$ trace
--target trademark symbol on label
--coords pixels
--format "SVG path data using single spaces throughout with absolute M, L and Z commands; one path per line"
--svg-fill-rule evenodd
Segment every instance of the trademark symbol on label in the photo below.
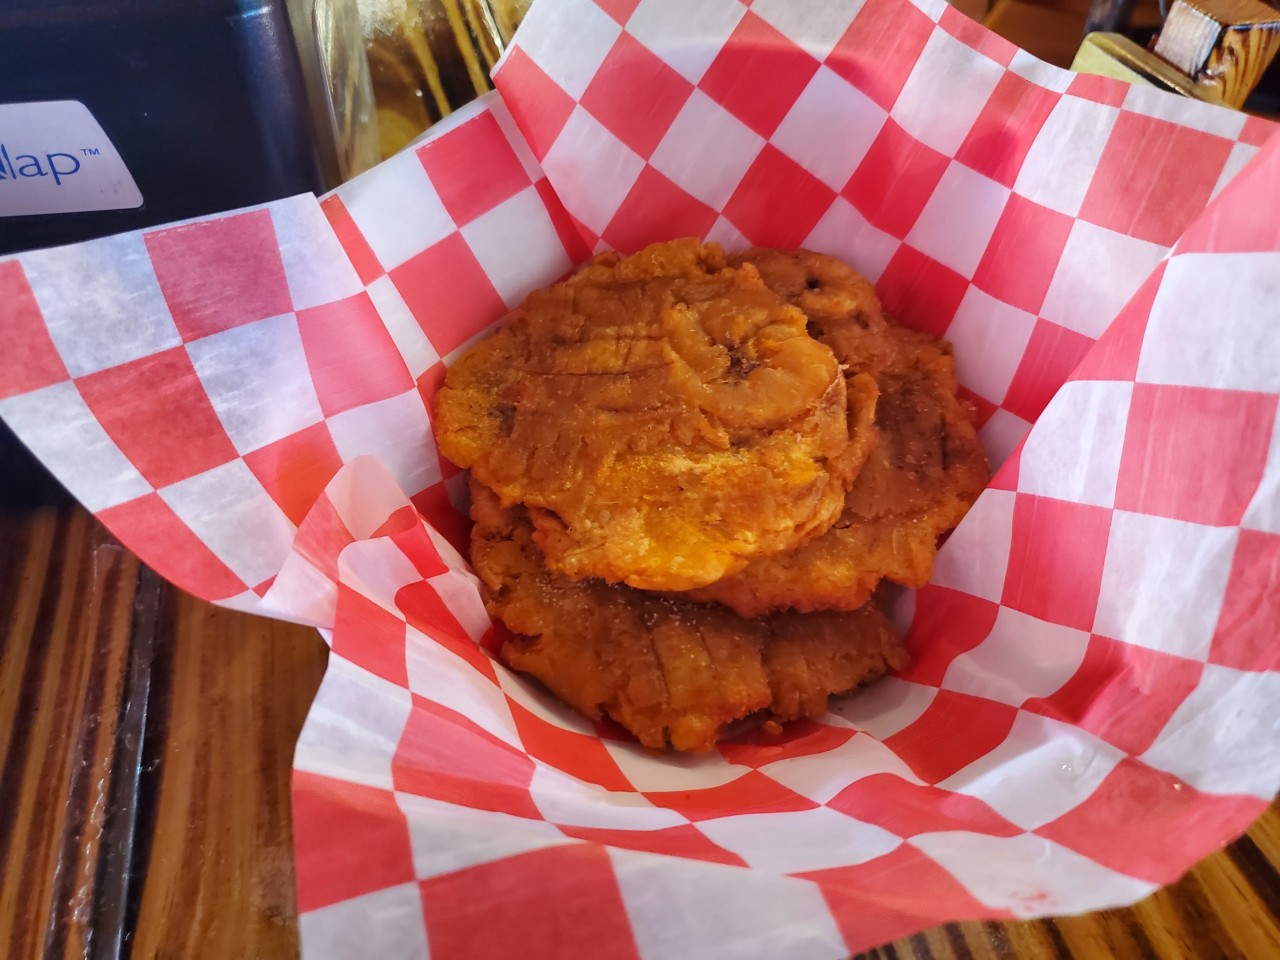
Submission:
M 99 155 L 99 148 L 93 147 L 88 147 L 80 149 L 83 156 L 95 156 Z

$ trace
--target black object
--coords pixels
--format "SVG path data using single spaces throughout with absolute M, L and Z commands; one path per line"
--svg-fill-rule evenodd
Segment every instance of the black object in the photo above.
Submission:
M 68 243 L 324 189 L 337 183 L 336 152 L 331 135 L 319 136 L 307 85 L 317 72 L 298 50 L 315 52 L 313 38 L 295 39 L 289 11 L 302 5 L 281 0 L 0 0 L 0 104 L 69 100 L 83 102 L 118 151 L 142 194 L 143 204 L 135 209 L 0 217 L 0 254 Z M 67 497 L 5 427 L 0 424 L 0 507 L 51 501 Z

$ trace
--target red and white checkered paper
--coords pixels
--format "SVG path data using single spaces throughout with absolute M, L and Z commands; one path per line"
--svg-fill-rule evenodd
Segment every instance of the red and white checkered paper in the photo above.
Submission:
M 1280 787 L 1280 300 L 1280 140 L 1258 153 L 1273 127 L 1224 110 L 1045 66 L 932 0 L 797 4 L 780 0 L 541 0 L 496 73 L 498 89 L 401 154 L 319 202 L 310 197 L 0 261 L 0 415 L 123 541 L 172 581 L 211 600 L 321 627 L 334 653 L 296 751 L 293 800 L 304 955 L 328 957 L 838 957 L 949 919 L 1070 913 L 1135 901 L 1243 831 Z M 612 728 L 595 729 L 492 660 L 493 631 L 463 557 L 462 475 L 434 454 L 427 401 L 449 360 L 522 298 L 604 245 L 625 249 L 688 233 L 727 243 L 805 246 L 842 256 L 871 277 L 900 319 L 951 338 L 991 456 L 1003 468 L 940 553 L 934 582 L 902 605 L 913 665 L 778 738 L 746 737 L 699 758 L 650 756 Z

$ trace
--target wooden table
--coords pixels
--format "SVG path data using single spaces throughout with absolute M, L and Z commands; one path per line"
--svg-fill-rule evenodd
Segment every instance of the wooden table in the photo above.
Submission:
M 293 745 L 325 667 L 326 649 L 314 631 L 217 609 L 168 587 L 123 549 L 83 509 L 65 506 L 0 516 L 0 957 L 7 958 L 291 958 L 298 953 L 288 786 Z M 924 960 L 991 960 L 995 958 L 1260 959 L 1280 956 L 1280 807 L 1274 806 L 1246 837 L 1200 864 L 1184 880 L 1130 908 L 1053 921 L 951 924 L 871 952 L 866 957 Z

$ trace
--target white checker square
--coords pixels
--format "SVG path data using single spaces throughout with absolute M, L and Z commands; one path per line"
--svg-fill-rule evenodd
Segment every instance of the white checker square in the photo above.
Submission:
M 898 755 L 869 733 L 858 733 L 845 743 L 822 753 L 778 760 L 760 768 L 770 778 L 797 793 L 818 803 L 826 804 L 850 785 L 869 776 L 891 774 L 909 783 L 918 784 L 923 783 Z M 898 680 L 886 679 L 855 695 L 860 697 L 884 683 L 901 684 Z
M 357 226 L 384 269 L 389 271 L 453 233 L 456 227 L 416 154 L 408 149 L 389 158 L 370 171 L 343 185 L 337 192 Z
M 477 643 L 493 628 L 493 622 L 485 609 L 477 577 L 463 565 L 431 578 L 427 581 L 471 639 Z
M 699 822 L 698 829 L 718 845 L 740 856 L 751 868 L 773 873 L 800 873 L 861 864 L 891 852 L 903 843 L 899 837 L 877 826 L 862 822 L 830 808 L 820 807 L 812 810 L 788 812 L 773 812 L 727 817 Z
M 991 631 L 981 643 L 956 657 L 948 668 L 942 682 L 943 688 L 1020 707 L 1028 699 L 1047 697 L 1063 686 L 1075 673 L 1083 661 L 1089 640 L 1087 632 L 1047 622 L 1001 606 Z
M 54 343 L 72 377 L 79 377 L 144 357 L 181 344 L 181 338 L 163 296 L 141 234 L 129 233 L 72 245 L 28 252 L 22 256 L 22 265 Z
M 151 492 L 152 488 L 120 450 L 91 411 L 72 382 L 65 382 L 0 400 L 0 415 L 22 441 L 87 509 L 95 513 Z
M 1056 499 L 1104 507 L 1113 507 L 1132 392 L 1132 383 L 1111 381 L 1074 381 L 1064 384 L 1042 413 L 1026 439 L 1019 462 L 1018 489 L 1023 492 Z
M 656 756 L 636 743 L 608 740 L 603 740 L 605 747 L 624 775 L 637 791 L 656 792 L 699 789 L 724 785 L 740 778 L 750 772 L 750 768 L 726 761 L 720 754 L 669 754 Z
M 870 149 L 888 117 L 881 107 L 827 67 L 822 65 L 794 103 L 770 139 L 772 144 L 835 191 L 842 190 Z M 814 9 L 836 9 L 836 5 L 823 4 Z M 790 0 L 785 0 L 788 9 L 798 9 Z
M 239 453 L 245 454 L 291 435 L 324 419 L 317 397 L 294 314 L 287 314 L 228 329 L 188 344 L 187 351 L 218 418 Z
M 608 851 L 641 960 L 667 960 L 678 957 L 723 960 L 758 960 L 762 958 L 846 957 L 848 950 L 818 887 L 809 881 L 723 864 L 672 857 L 658 857 L 641 852 L 615 848 Z
M 543 160 L 544 169 L 566 209 L 590 230 L 598 235 L 602 233 L 634 184 L 644 166 L 644 161 L 582 107 L 576 106 Z
M 1271 441 L 1263 476 L 1256 491 L 1243 515 L 1241 526 L 1252 530 L 1280 534 L 1280 414 L 1274 421 Z M 4 407 L 0 405 L 0 413 Z
M 686 825 L 690 821 L 674 810 L 655 806 L 640 793 L 608 790 L 596 784 L 584 782 L 538 760 L 535 765 L 529 789 L 531 798 L 544 818 L 551 823 L 588 828 L 636 830 L 657 830 Z
M 717 216 L 716 220 L 704 239 L 708 243 L 712 242 L 719 243 L 726 251 L 730 253 L 747 249 L 752 245 L 732 222 L 722 216 Z
M 1059 818 L 1086 800 L 1124 757 L 1124 753 L 1078 728 L 1020 710 L 1009 733 L 1003 743 L 937 785 L 941 788 L 981 799 L 1007 820 L 1027 830 L 1032 830 Z
M 1179 96 L 1152 86 L 1141 84 L 1132 84 L 1129 88 L 1122 105 L 1123 109 L 1141 115 L 1166 120 L 1184 127 L 1198 130 L 1232 140 L 1239 138 L 1248 116 L 1239 110 L 1228 110 L 1188 97 Z
M 356 541 L 367 540 L 397 511 L 409 505 L 404 492 L 386 466 L 373 457 L 347 458 L 342 467 L 329 482 L 325 492 L 343 524 Z
M 335 623 L 338 591 L 335 581 L 294 550 L 286 558 L 270 588 L 258 603 L 257 610 L 249 610 L 293 622 L 304 623 L 322 629 L 332 629 Z M 248 595 L 258 599 L 250 590 Z
M 406 883 L 335 903 L 298 915 L 298 927 L 302 952 L 309 957 L 376 957 L 380 960 L 421 960 L 429 955 L 420 891 L 416 883 Z
M 908 244 L 967 278 L 972 278 L 980 263 L 1010 195 L 1009 189 L 959 163 L 951 162 L 905 240 Z
M 554 3 L 543 3 L 523 21 L 516 44 L 554 81 L 575 100 L 580 99 L 622 31 L 620 25 L 589 0 L 558 0 Z
M 420 881 L 535 850 L 577 842 L 567 837 L 551 824 L 544 821 L 447 803 L 439 800 L 398 792 L 396 800 L 407 821 L 415 875 Z M 352 956 L 367 956 L 363 951 Z
M 1219 613 L 1238 536 L 1236 528 L 1210 527 L 1167 518 L 1120 511 L 1113 512 L 1105 563 L 1093 630 L 1098 634 L 1147 648 L 1199 660 L 1207 659 Z
M 792 0 L 756 0 L 751 6 L 751 12 L 759 16 L 779 31 L 820 59 L 825 58 L 848 29 L 861 8 L 858 3 L 797 3 Z
M 1139 359 L 1137 378 L 1139 382 L 1272 393 L 1280 390 L 1280 293 L 1280 253 L 1196 254 L 1177 255 L 1170 260 L 1153 303 Z
M 1044 88 L 1059 93 L 1065 93 L 1076 74 L 1048 63 L 1028 53 L 1023 49 L 1016 50 L 1008 68 L 1011 72 Z
M 932 582 L 937 585 L 967 593 L 998 603 L 1002 597 L 1012 534 L 1012 518 L 1016 494 L 1004 490 L 988 489 L 983 492 L 937 554 Z
M 1004 72 L 1003 66 L 979 54 L 941 29 L 934 29 L 892 109 L 892 118 L 916 139 L 948 157 L 954 157 L 981 113 Z
M 1101 335 L 1166 254 L 1167 249 L 1159 245 L 1130 237 L 1084 221 L 1074 221 L 1041 310 L 1041 316 L 1052 322 L 1095 339 Z
M 393 786 L 392 761 L 412 708 L 412 699 L 408 690 L 361 668 L 339 655 L 331 652 L 323 681 L 308 713 L 294 752 L 294 769 L 387 789 Z
M 857 696 L 832 701 L 830 713 L 877 740 L 882 741 L 904 729 L 922 716 L 936 697 L 937 688 L 891 677 L 886 677 L 858 692 Z
M 479 676 L 471 665 L 417 629 L 408 627 L 405 651 L 409 690 L 420 696 L 458 712 L 498 739 L 518 749 L 522 747 L 509 706 L 501 689 L 486 678 Z
M 534 289 L 549 285 L 567 273 L 572 265 L 537 189 L 531 185 L 469 223 L 460 230 L 469 247 L 508 309 L 514 308 Z
M 1029 150 L 1013 186 L 1016 193 L 1041 205 L 1071 216 L 1078 214 L 1119 113 L 1118 109 L 1073 96 L 1065 96 L 1058 101 Z
M 362 455 L 372 456 L 388 469 L 406 495 L 413 496 L 439 480 L 441 475 L 430 424 L 423 399 L 416 389 L 401 395 L 346 411 L 329 419 L 328 426 L 342 460 L 348 462 Z
M 685 0 L 641 0 L 628 22 L 626 30 L 690 82 L 698 83 L 746 12 L 746 7 L 738 0 L 699 0 L 696 4 Z
M 970 390 L 995 404 L 1003 400 L 1017 370 L 1035 325 L 1036 317 L 992 297 L 975 287 L 969 286 L 945 335 L 955 348 L 956 373 L 959 381 Z
M 407 367 L 411 376 L 416 380 L 440 360 L 438 353 L 400 294 L 390 276 L 384 275 L 374 280 L 367 288 L 368 294 Z
M 484 103 L 488 111 L 493 117 L 504 134 L 511 148 L 516 155 L 530 181 L 535 183 L 544 176 L 542 168 L 520 130 L 506 103 L 496 91 L 492 91 L 472 102 L 476 104 Z
M 247 585 L 254 586 L 277 574 L 290 552 L 296 529 L 241 459 L 237 459 L 158 490 L 159 495 L 206 546 Z
M 1259 151 L 1259 147 L 1242 142 L 1238 142 L 1233 145 L 1219 178 L 1211 193 L 1210 200 L 1215 199 L 1223 190 Z
M 400 590 L 409 585 L 421 582 L 421 573 L 394 541 L 384 536 L 373 539 L 361 539 L 343 548 L 338 558 L 339 575 L 341 583 L 403 621 L 405 616 L 396 605 L 395 600 Z
M 682 107 L 651 156 L 651 165 L 687 192 L 715 209 L 722 209 L 764 145 L 765 140 L 700 90 L 695 89 Z
M 1202 791 L 1219 794 L 1247 794 L 1270 801 L 1280 789 L 1280 672 L 1243 672 L 1209 663 L 1195 689 L 1177 709 L 1151 747 L 1138 758 L 1156 769 L 1170 772 Z
M 993 469 L 998 469 L 1013 453 L 1026 436 L 1032 425 L 1020 417 L 1000 407 L 996 410 L 978 432 L 979 439 Z
M 1065 913 L 1076 914 L 1086 911 L 1131 904 L 1153 892 L 1159 885 L 1119 874 L 1067 848 L 1030 833 L 1006 838 L 959 831 L 919 835 L 908 841 L 950 872 L 975 898 L 993 908 L 1010 911 L 1014 916 L 1028 918 Z
M 805 248 L 835 256 L 853 267 L 873 283 L 877 281 L 901 245 L 898 239 L 872 226 L 855 207 L 842 197 L 837 197 L 815 226 L 804 244 Z
M 294 311 L 329 304 L 355 295 L 363 291 L 363 285 L 319 204 L 313 196 L 306 195 L 270 204 L 267 208 L 272 219 Z

